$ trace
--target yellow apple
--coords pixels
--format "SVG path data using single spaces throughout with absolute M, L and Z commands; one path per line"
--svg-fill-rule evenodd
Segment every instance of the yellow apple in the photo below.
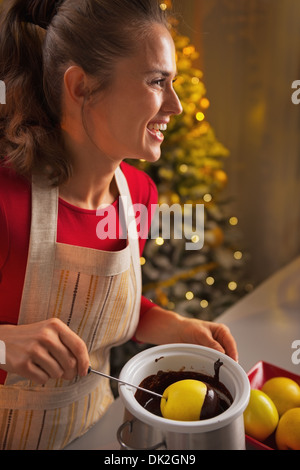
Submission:
M 183 380 L 174 383 L 167 388 L 164 392 L 161 401 L 161 412 L 163 417 L 170 420 L 189 421 L 195 421 L 200 420 L 200 416 L 207 392 L 207 385 L 201 381 L 195 380 Z
M 277 409 L 280 417 L 281 416 L 290 409 L 300 407 L 300 386 L 296 382 L 289 378 L 285 377 L 275 377 L 270 379 L 263 385 L 262 390 L 265 393 L 271 398 L 275 405 Z
M 279 419 L 278 412 L 272 400 L 263 392 L 259 390 L 251 390 L 249 403 L 244 413 L 244 421 L 246 434 L 260 441 L 263 441 L 269 437 L 276 429 Z
M 281 416 L 276 432 L 276 443 L 279 450 L 300 450 L 300 408 L 294 408 L 287 411 Z

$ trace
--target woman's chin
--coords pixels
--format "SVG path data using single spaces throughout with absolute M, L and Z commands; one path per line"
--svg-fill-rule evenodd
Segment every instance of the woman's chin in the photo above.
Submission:
M 125 159 L 132 160 L 140 160 L 145 161 L 149 163 L 154 163 L 160 160 L 161 156 L 161 151 L 154 153 L 142 153 L 141 155 L 137 156 L 126 157 Z

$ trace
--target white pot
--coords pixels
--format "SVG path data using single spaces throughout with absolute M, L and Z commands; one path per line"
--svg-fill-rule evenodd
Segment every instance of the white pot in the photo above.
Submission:
M 139 386 L 144 379 L 160 371 L 178 371 L 183 370 L 203 373 L 214 377 L 214 364 L 219 358 L 223 364 L 220 370 L 220 380 L 232 394 L 233 402 L 230 408 L 217 417 L 201 421 L 186 422 L 169 420 L 155 415 L 145 409 L 135 399 L 135 389 L 123 385 L 119 386 L 119 392 L 125 408 L 124 422 L 117 433 L 121 448 L 134 450 L 166 448 L 172 450 L 181 450 L 198 449 L 241 450 L 245 449 L 245 435 L 243 413 L 248 404 L 250 395 L 250 386 L 248 378 L 245 372 L 237 363 L 227 356 L 212 349 L 196 345 L 178 344 L 171 344 L 148 349 L 136 355 L 126 363 L 121 372 L 120 379 L 133 384 Z

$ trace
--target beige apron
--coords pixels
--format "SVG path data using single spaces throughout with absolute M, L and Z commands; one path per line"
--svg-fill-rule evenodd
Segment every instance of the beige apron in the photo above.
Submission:
M 139 245 L 136 228 L 131 224 L 127 247 L 119 252 L 107 252 L 56 243 L 58 204 L 58 191 L 33 180 L 32 191 L 32 219 L 29 254 L 19 320 L 19 324 L 29 324 L 54 317 L 63 321 L 86 342 L 93 368 L 109 373 L 109 357 L 111 348 L 128 340 L 134 335 L 139 319 L 141 292 L 141 279 Z M 71 382 L 62 380 L 51 380 L 44 386 L 38 386 L 27 380 L 14 374 L 8 374 L 5 385 L 0 387 L 0 449 L 7 450 L 61 449 L 88 430 L 93 424 L 99 420 L 113 400 L 109 380 L 92 374 L 84 378 L 77 378 Z M 130 207 L 131 199 L 127 183 L 122 171 L 118 169 L 115 176 L 121 197 Z M 123 209 L 123 217 L 127 214 L 127 208 L 120 204 Z

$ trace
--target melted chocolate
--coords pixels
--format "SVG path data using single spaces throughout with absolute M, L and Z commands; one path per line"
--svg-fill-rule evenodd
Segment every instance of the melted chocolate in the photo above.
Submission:
M 221 413 L 219 411 L 221 406 L 219 402 L 220 402 L 220 398 L 215 389 L 206 384 L 207 388 L 207 392 L 205 398 L 200 415 L 199 419 L 203 420 L 212 418 L 216 416 Z
M 219 358 L 214 364 L 215 378 L 215 380 L 219 382 L 220 369 L 223 364 L 220 360 Z
M 140 385 L 143 388 L 153 391 L 162 395 L 168 386 L 181 380 L 188 380 L 186 379 L 198 380 L 207 384 L 208 386 L 208 390 L 202 410 L 201 415 L 201 420 L 208 419 L 219 415 L 229 408 L 233 401 L 232 397 L 226 386 L 219 381 L 219 372 L 222 365 L 221 361 L 217 361 L 214 367 L 215 373 L 214 377 L 192 371 L 168 371 L 170 372 L 159 371 L 156 375 L 152 375 L 144 379 Z M 161 417 L 160 404 L 161 399 L 151 396 L 145 392 L 137 390 L 135 397 L 140 404 L 142 406 L 148 411 L 156 415 Z

